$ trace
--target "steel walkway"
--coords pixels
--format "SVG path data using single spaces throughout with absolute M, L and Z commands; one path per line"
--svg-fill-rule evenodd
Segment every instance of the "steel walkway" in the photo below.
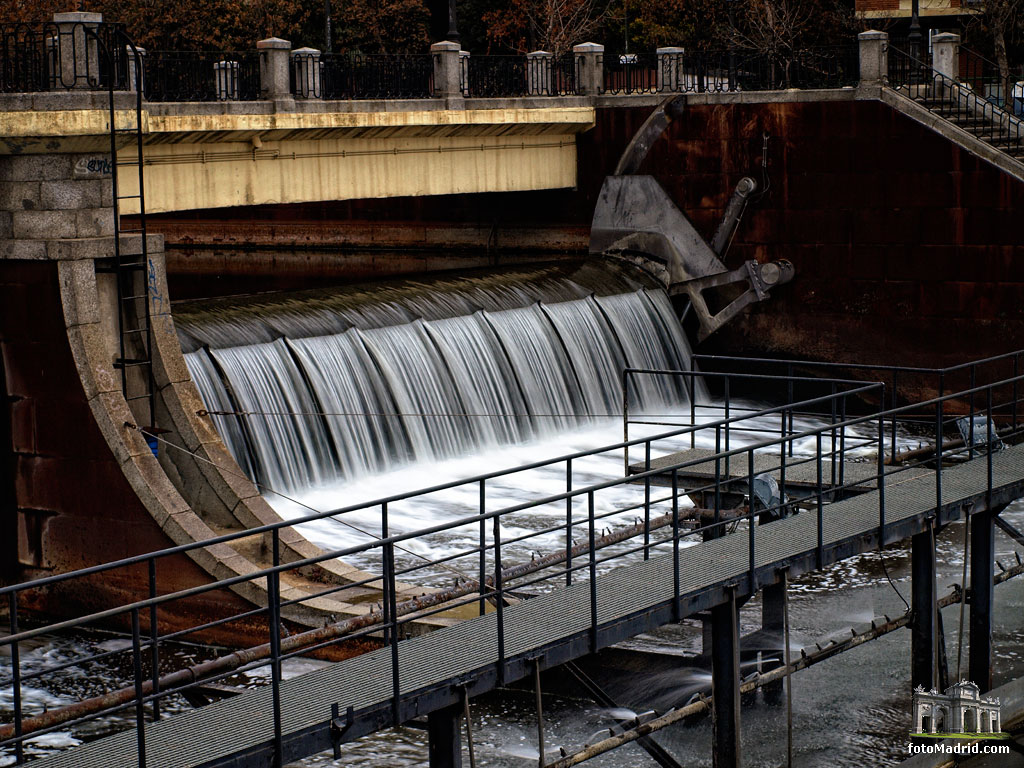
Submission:
M 874 490 L 825 506 L 820 543 L 816 512 L 805 512 L 756 528 L 754 579 L 749 569 L 749 530 L 680 549 L 678 574 L 673 574 L 673 555 L 661 555 L 607 572 L 596 579 L 596 627 L 591 620 L 591 583 L 585 580 L 504 609 L 505 663 L 499 665 L 497 615 L 493 613 L 399 643 L 401 705 L 399 719 L 403 721 L 458 702 L 464 686 L 472 696 L 529 673 L 536 662 L 544 669 L 722 602 L 730 588 L 742 596 L 775 581 L 782 567 L 794 576 L 879 547 L 879 492 Z M 331 748 L 333 743 L 351 740 L 393 724 L 391 648 L 384 648 L 283 682 L 281 688 L 284 763 Z M 271 689 L 264 687 L 146 726 L 147 764 L 160 767 L 270 765 L 274 748 Z M 940 524 L 959 518 L 966 507 L 977 511 L 997 507 L 1024 495 L 1024 446 L 1015 446 L 983 457 L 941 471 L 942 501 L 937 506 L 935 472 L 886 479 L 884 495 L 884 545 L 924 530 L 932 517 Z M 136 733 L 128 731 L 31 763 L 38 768 L 106 768 L 136 764 Z M 332 706 L 336 704 L 341 715 L 332 728 Z

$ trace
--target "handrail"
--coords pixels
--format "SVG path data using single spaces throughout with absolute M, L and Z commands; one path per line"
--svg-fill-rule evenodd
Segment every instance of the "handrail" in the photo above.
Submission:
M 876 435 L 863 438 L 860 445 L 877 445 L 877 472 L 868 478 L 878 490 L 880 543 L 886 530 L 885 489 L 893 473 L 903 470 L 884 466 L 884 423 L 887 417 L 934 407 L 936 415 L 936 507 L 942 508 L 943 458 L 950 455 L 942 446 L 943 405 L 954 401 L 971 403 L 970 417 L 981 412 L 991 421 L 997 409 L 993 393 L 999 388 L 1014 387 L 1013 411 L 1016 415 L 1018 385 L 1024 376 L 1017 375 L 950 393 L 930 400 L 849 418 L 845 417 L 845 399 L 873 391 L 885 391 L 884 383 L 864 383 L 816 398 L 760 410 L 754 415 L 729 418 L 564 456 L 568 481 L 566 490 L 496 509 L 486 509 L 486 479 L 518 471 L 492 472 L 470 480 L 480 485 L 479 513 L 396 535 L 388 530 L 388 505 L 394 500 L 417 495 L 411 492 L 345 509 L 381 507 L 381 537 L 375 541 L 325 552 L 323 558 L 380 550 L 384 564 L 382 576 L 374 577 L 384 583 L 383 608 L 378 620 L 361 626 L 345 637 L 361 637 L 383 628 L 386 643 L 392 648 L 393 719 L 400 723 L 400 667 L 397 649 L 403 624 L 455 606 L 479 602 L 482 613 L 485 599 L 494 598 L 498 624 L 497 653 L 499 677 L 505 673 L 504 631 L 502 621 L 505 598 L 517 573 L 533 573 L 538 569 L 506 570 L 502 567 L 502 547 L 564 529 L 560 526 L 544 526 L 544 530 L 501 540 L 501 520 L 519 512 L 562 504 L 567 508 L 565 525 L 566 553 L 550 566 L 553 574 L 542 573 L 516 588 L 564 575 L 570 585 L 574 574 L 586 572 L 589 577 L 592 620 L 591 645 L 597 650 L 597 566 L 630 556 L 649 557 L 654 547 L 670 545 L 678 574 L 681 537 L 712 533 L 727 523 L 747 523 L 750 589 L 756 589 L 758 569 L 756 555 L 757 519 L 776 514 L 785 515 L 798 500 L 786 498 L 786 469 L 812 460 L 817 463 L 817 490 L 812 489 L 808 503 L 817 508 L 818 548 L 823 548 L 822 529 L 826 507 L 824 499 L 854 488 L 856 483 L 846 483 L 841 474 L 826 485 L 821 467 L 828 455 L 833 467 L 845 467 L 846 431 L 863 424 L 877 424 Z M 310 649 L 306 647 L 282 647 L 280 607 L 314 597 L 282 601 L 280 590 L 281 574 L 322 560 L 321 556 L 283 564 L 280 559 L 280 530 L 284 525 L 274 525 L 235 534 L 236 539 L 267 531 L 271 532 L 272 565 L 250 573 L 162 595 L 156 593 L 155 566 L 157 558 L 169 552 L 185 551 L 185 546 L 133 558 L 132 564 L 147 563 L 150 568 L 150 597 L 105 610 L 26 630 L 19 630 L 17 593 L 55 582 L 59 575 L 4 589 L 9 598 L 12 633 L 0 642 L 12 649 L 15 700 L 20 700 L 20 664 L 17 660 L 19 643 L 44 634 L 122 616 L 131 616 L 135 688 L 111 703 L 121 710 L 135 703 L 140 755 L 144 751 L 143 704 L 158 702 L 161 697 L 195 681 L 197 673 L 190 672 L 162 691 L 160 677 L 142 680 L 141 654 L 144 649 L 156 655 L 160 642 L 168 641 L 153 623 L 148 638 L 143 638 L 140 617 L 143 611 L 198 594 L 247 581 L 267 580 L 268 607 L 255 613 L 267 616 L 270 629 L 269 657 L 271 661 L 274 717 L 280 712 L 280 660 Z M 572 459 L 602 453 L 643 442 L 649 458 L 652 443 L 677 437 L 695 429 L 713 432 L 719 446 L 723 430 L 764 415 L 792 412 L 793 408 L 838 401 L 843 403 L 843 416 L 815 427 L 791 431 L 776 437 L 718 451 L 711 457 L 683 458 L 668 465 L 652 469 L 648 460 L 646 467 L 635 475 L 572 487 Z M 399 611 L 396 595 L 396 575 L 430 568 L 439 560 L 399 569 L 395 560 L 395 547 L 409 540 L 457 529 L 471 530 L 476 526 L 480 530 L 478 546 L 460 546 L 459 551 L 441 558 L 447 563 L 463 557 L 480 558 L 480 569 L 468 592 L 464 587 L 453 603 L 436 604 L 419 611 Z M 647 481 L 658 475 L 673 477 L 671 496 L 652 500 L 648 492 L 643 503 L 644 519 L 627 538 L 643 535 L 643 542 L 598 558 L 596 552 L 596 521 L 622 512 L 621 505 L 597 513 L 594 499 L 601 491 Z M 745 488 L 752 501 L 755 475 L 754 457 L 779 446 L 777 470 L 781 473 L 782 500 L 759 510 L 752 504 L 726 519 L 722 517 L 720 489 L 731 486 Z M 713 486 L 715 500 L 713 521 L 683 532 L 680 525 L 679 495 L 694 491 L 679 489 L 678 479 L 682 470 L 699 465 L 707 466 L 710 460 L 717 466 Z M 786 447 L 810 438 L 816 442 L 815 457 L 788 463 Z M 658 504 L 672 506 L 668 519 L 658 518 L 661 531 L 667 522 L 672 534 L 652 539 L 651 508 Z M 14 726 L 0 726 L 0 746 L 23 742 L 20 714 Z M 581 527 L 587 530 L 590 546 L 573 561 L 574 536 Z M 995 434 L 989 430 L 981 444 L 987 447 L 989 492 L 992 485 L 992 456 Z M 740 463 L 746 456 L 746 473 L 720 475 L 721 463 Z M 312 647 L 326 647 L 340 637 L 328 635 Z M 972 407 L 977 396 L 984 396 L 985 405 L 979 412 Z M 72 722 L 80 719 L 72 708 L 61 722 Z M 81 570 L 77 575 L 90 575 L 100 572 L 103 567 Z M 586 518 L 577 516 L 580 501 L 586 502 Z M 238 660 L 267 658 L 242 652 Z M 681 376 L 703 375 L 693 371 L 676 371 Z M 279 746 L 282 736 L 279 724 L 274 733 Z M 494 571 L 488 573 L 488 554 L 493 559 Z M 487 537 L 487 521 L 492 522 L 493 534 Z M 972 455 L 977 448 L 972 439 L 968 449 Z M 467 483 L 463 481 L 438 487 L 453 487 Z M 534 463 L 534 467 L 550 465 L 551 461 Z M 56 716 L 42 717 L 42 721 L 53 722 Z M 828 450 L 822 444 L 832 435 Z M 213 540 L 194 544 L 208 547 Z M 292 520 L 286 526 L 298 524 L 300 520 Z M 678 603 L 678 581 L 675 588 Z

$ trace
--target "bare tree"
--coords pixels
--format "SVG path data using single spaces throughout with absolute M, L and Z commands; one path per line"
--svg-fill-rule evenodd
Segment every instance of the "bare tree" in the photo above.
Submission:
M 482 19 L 488 24 L 488 36 L 491 40 L 508 46 L 521 52 L 540 48 L 560 56 L 570 51 L 573 45 L 584 41 L 594 33 L 604 20 L 608 12 L 608 0 L 513 0 L 507 8 L 487 12 Z

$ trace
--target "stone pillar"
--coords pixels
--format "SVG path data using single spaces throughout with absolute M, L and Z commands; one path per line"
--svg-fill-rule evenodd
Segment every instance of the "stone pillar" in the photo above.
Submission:
M 953 33 L 941 33 L 932 38 L 933 47 L 932 66 L 935 71 L 943 75 L 950 80 L 956 81 L 959 77 L 959 58 L 960 36 Z
M 603 92 L 604 79 L 603 66 L 604 45 L 588 42 L 574 46 L 573 51 L 576 61 L 577 80 L 578 92 L 582 95 L 596 96 Z
M 888 33 L 870 29 L 858 35 L 860 80 L 860 85 L 879 85 L 886 83 L 888 70 Z
M 685 81 L 682 72 L 682 59 L 685 49 L 681 47 L 661 47 L 656 50 L 657 65 L 658 69 L 657 76 L 657 85 L 659 92 L 682 92 Z
M 239 95 L 238 62 L 224 60 L 216 62 L 213 66 L 214 70 L 215 87 L 218 101 L 237 100 Z
M 87 28 L 96 29 L 103 20 L 102 14 L 98 13 L 76 11 L 76 12 L 55 13 L 52 18 L 58 26 L 57 56 L 59 57 L 59 68 L 56 73 L 54 86 L 58 89 L 99 89 L 99 52 L 96 39 L 86 34 Z
M 291 46 L 290 41 L 274 37 L 256 42 L 259 54 L 260 70 L 260 82 L 261 96 L 266 99 L 274 100 L 291 98 L 290 78 L 289 69 Z
M 304 99 L 315 98 L 323 98 L 321 87 L 321 74 L 322 70 L 320 50 L 308 47 L 304 47 L 291 52 L 291 60 L 295 78 L 295 97 Z
M 468 76 L 471 53 L 460 49 L 459 54 L 460 89 L 463 96 L 469 96 L 469 85 Z
M 461 50 L 458 43 L 449 41 L 442 41 L 433 44 L 430 49 L 433 57 L 434 81 L 434 90 L 437 97 L 446 99 L 448 108 L 464 108 L 461 72 Z
M 544 96 L 553 95 L 552 81 L 554 54 L 540 50 L 527 53 L 527 94 L 533 96 Z
M 125 46 L 125 56 L 127 63 L 127 74 L 128 80 L 127 85 L 129 92 L 135 92 L 136 90 L 145 91 L 145 82 L 144 80 L 145 70 L 144 66 L 146 53 L 146 49 L 138 46 L 134 49 L 138 54 L 138 60 L 131 46 Z

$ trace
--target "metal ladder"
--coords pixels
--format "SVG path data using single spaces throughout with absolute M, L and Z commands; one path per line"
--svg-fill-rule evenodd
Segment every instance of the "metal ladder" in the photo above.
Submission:
M 143 69 L 141 56 L 128 38 L 122 33 L 116 36 L 123 45 L 120 50 L 108 49 L 108 81 L 111 169 L 114 228 L 114 255 L 107 265 L 97 264 L 96 271 L 115 275 L 118 312 L 119 355 L 114 361 L 114 367 L 120 371 L 123 395 L 143 427 L 155 427 L 155 383 L 153 370 L 151 308 L 150 300 L 152 275 L 148 252 L 146 215 L 145 211 L 142 112 Z M 133 125 L 119 127 L 116 121 L 115 88 L 119 81 L 128 83 L 128 78 L 134 79 L 135 104 Z M 122 202 L 130 200 L 138 200 L 138 227 L 123 230 L 121 219 Z M 138 194 L 122 194 L 120 182 L 122 168 L 129 169 L 134 165 L 138 181 Z M 123 136 L 133 137 L 136 149 L 136 158 L 132 160 L 119 159 L 117 151 Z M 123 235 L 137 235 L 128 249 L 122 239 Z M 142 401 L 146 410 L 141 412 L 132 405 Z

